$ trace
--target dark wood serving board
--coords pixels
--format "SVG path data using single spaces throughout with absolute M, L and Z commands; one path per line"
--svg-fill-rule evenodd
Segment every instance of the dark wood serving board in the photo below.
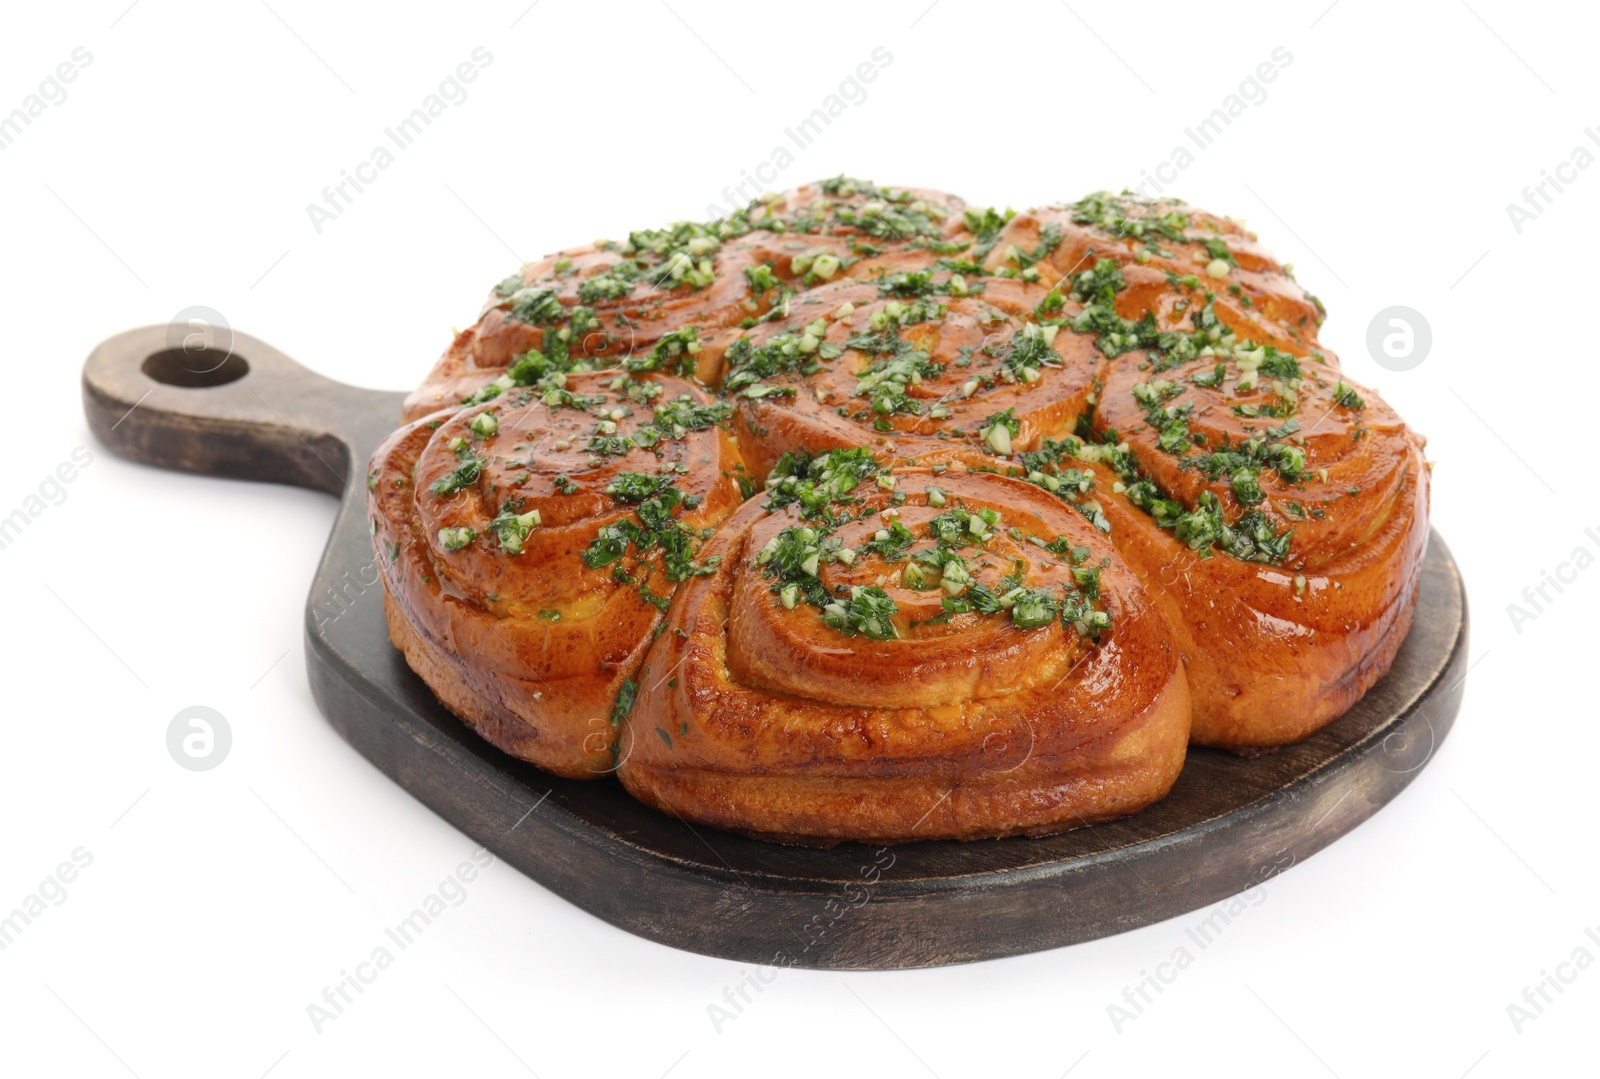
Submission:
M 599 918 L 649 939 L 701 953 L 753 963 L 848 969 L 886 969 L 938 965 L 1039 951 L 1132 929 L 1215 903 L 1294 866 L 1361 823 L 1398 794 L 1430 759 L 1457 716 L 1467 664 L 1468 619 L 1463 585 L 1444 542 L 1434 533 L 1423 572 L 1416 621 L 1389 674 L 1348 714 L 1300 744 L 1251 760 L 1195 748 L 1169 798 L 1134 816 L 1045 839 L 916 843 L 882 849 L 849 843 L 825 850 L 779 846 L 686 824 L 634 802 L 614 780 L 585 783 L 558 779 L 492 749 L 442 707 L 388 641 L 365 509 L 364 470 L 374 445 L 397 425 L 403 394 L 354 388 L 317 376 L 261 341 L 236 332 L 226 361 L 192 356 L 169 347 L 167 327 L 149 327 L 114 336 L 91 352 L 82 379 L 91 430 L 112 450 L 136 461 L 199 473 L 305 486 L 342 498 L 336 522 L 310 591 L 305 622 L 307 667 L 315 698 L 339 734 L 397 783 L 497 856 Z

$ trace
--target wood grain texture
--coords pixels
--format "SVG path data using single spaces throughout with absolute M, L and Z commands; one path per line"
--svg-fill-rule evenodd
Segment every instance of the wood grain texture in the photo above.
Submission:
M 1169 798 L 1134 816 L 1044 839 L 912 843 L 883 850 L 851 843 L 825 850 L 779 846 L 685 824 L 636 803 L 616 783 L 563 781 L 497 752 L 444 710 L 388 641 L 359 475 L 373 447 L 397 425 L 403 394 L 360 389 L 322 379 L 253 337 L 236 333 L 226 384 L 197 385 L 150 358 L 167 349 L 164 326 L 118 334 L 95 349 L 84 368 L 85 405 L 92 431 L 113 451 L 137 461 L 201 473 L 306 486 L 342 496 L 337 521 L 312 585 L 305 620 L 308 669 L 315 697 L 335 728 L 373 764 L 456 827 L 559 895 L 617 927 L 675 947 L 752 963 L 843 969 L 888 969 L 948 964 L 1044 950 L 1132 929 L 1212 904 L 1286 870 L 1353 829 L 1400 793 L 1437 750 L 1459 708 L 1467 665 L 1468 617 L 1462 582 L 1446 547 L 1434 533 L 1423 569 L 1415 624 L 1388 673 L 1351 711 L 1303 742 L 1251 760 L 1194 748 Z

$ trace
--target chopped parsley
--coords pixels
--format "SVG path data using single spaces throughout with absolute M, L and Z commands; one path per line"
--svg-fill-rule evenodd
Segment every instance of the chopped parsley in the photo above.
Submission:
M 751 291 L 759 294 L 777 286 L 779 282 L 775 276 L 771 264 L 764 263 L 753 267 L 749 266 L 745 267 L 743 272 L 749 284 Z
M 835 507 L 854 503 L 852 493 L 862 481 L 879 473 L 881 467 L 866 448 L 832 450 L 814 456 L 803 451 L 790 451 L 783 455 L 767 479 L 768 498 L 765 507 L 770 513 L 792 504 L 798 504 L 801 519 L 820 518 L 830 524 L 836 524 L 841 519 L 832 512 Z
M 636 699 L 638 688 L 638 684 L 631 679 L 624 679 L 619 689 L 610 714 L 610 722 L 612 726 L 618 726 L 621 722 L 631 711 Z
M 817 355 L 820 342 L 816 336 L 785 333 L 774 335 L 758 346 L 749 336 L 741 336 L 730 345 L 723 357 L 727 371 L 722 382 L 725 392 L 734 392 L 782 374 L 793 373 L 807 375 L 823 369 Z
M 669 597 L 651 594 L 647 584 L 656 557 L 660 558 L 663 573 L 671 584 L 713 572 L 720 560 L 717 556 L 700 563 L 693 561 L 695 542 L 709 537 L 709 530 L 691 530 L 681 524 L 674 512 L 693 509 L 700 503 L 697 496 L 688 496 L 664 478 L 641 473 L 621 473 L 605 490 L 619 503 L 636 505 L 636 519 L 624 518 L 601 528 L 580 557 L 591 570 L 613 565 L 612 578 L 627 583 L 638 583 L 643 599 L 664 610 Z M 629 566 L 622 563 L 631 550 L 633 557 Z
M 1340 406 L 1357 411 L 1364 409 L 1365 405 L 1364 401 L 1351 386 L 1341 380 L 1336 385 L 1334 395 L 1335 403 Z
M 695 358 L 701 350 L 697 329 L 692 326 L 685 326 L 663 335 L 646 355 L 635 354 L 624 359 L 622 364 L 625 369 L 636 372 L 651 371 L 662 371 L 683 376 L 693 375 L 695 371 Z
M 981 261 L 995 246 L 1001 231 L 1016 212 L 1008 208 L 1004 213 L 999 213 L 995 208 L 991 207 L 981 211 L 969 210 L 964 211 L 964 219 L 967 226 L 973 233 L 976 240 L 973 251 L 974 261 Z
M 892 618 L 899 610 L 892 598 L 878 586 L 857 586 L 852 588 L 848 602 L 832 601 L 823 608 L 822 616 L 825 623 L 851 637 L 859 631 L 876 640 L 892 639 L 899 636 Z
M 520 288 L 509 296 L 510 302 L 509 315 L 517 320 L 534 325 L 552 325 L 566 316 L 566 310 L 559 300 L 554 289 L 525 287 Z
M 1007 596 L 1012 603 L 1011 614 L 1013 624 L 1022 629 L 1031 629 L 1052 623 L 1057 616 L 1060 606 L 1053 594 L 1044 588 L 1031 589 L 1016 589 Z
M 1118 238 L 1145 239 L 1157 236 L 1175 242 L 1187 240 L 1186 231 L 1190 223 L 1187 216 L 1177 211 L 1169 211 L 1159 214 L 1152 212 L 1156 204 L 1145 200 L 1118 196 L 1102 191 L 1086 197 L 1072 207 L 1073 223 L 1090 225 Z
M 604 271 L 586 279 L 579 284 L 578 299 L 585 304 L 614 301 L 626 296 L 632 292 L 642 272 L 638 263 L 630 259 L 624 259 Z
M 504 504 L 495 518 L 489 522 L 488 528 L 497 537 L 500 547 L 509 555 L 514 556 L 522 554 L 528 535 L 541 523 L 539 511 L 535 509 L 522 513 L 518 512 L 524 503 L 522 499 L 512 499 Z
M 487 461 L 473 453 L 465 438 L 451 439 L 450 447 L 456 454 L 460 463 L 449 473 L 435 480 L 430 486 L 430 491 L 437 496 L 446 496 L 476 484 Z

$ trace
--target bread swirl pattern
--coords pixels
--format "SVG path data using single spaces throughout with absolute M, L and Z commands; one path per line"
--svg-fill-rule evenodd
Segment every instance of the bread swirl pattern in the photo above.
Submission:
M 709 532 L 739 503 L 741 467 L 733 440 L 721 426 L 729 409 L 678 378 L 608 373 L 569 375 L 560 389 L 518 391 L 460 411 L 446 411 L 402 427 L 377 449 L 369 477 L 369 497 L 392 637 L 445 703 L 501 749 L 562 775 L 588 779 L 611 773 L 616 761 L 615 701 L 637 670 L 675 586 L 709 568 L 698 552 Z
M 1428 473 L 1420 440 L 1375 393 L 1350 381 L 1317 337 L 1324 310 L 1242 225 L 1174 203 L 1103 194 L 1022 214 L 970 210 L 954 196 L 838 178 L 759 202 L 731 219 L 643 232 L 550 257 L 507 278 L 406 406 L 410 421 L 375 457 L 373 507 L 394 639 L 443 700 L 499 746 L 567 776 L 618 773 L 635 796 L 694 821 L 796 842 L 1040 834 L 1132 811 L 1162 795 L 1178 772 L 1185 740 L 1251 752 L 1299 740 L 1342 713 L 1386 671 L 1410 624 L 1427 533 Z M 472 424 L 522 427 L 522 441 L 477 450 Z M 480 456 L 473 502 L 433 493 Z M 693 412 L 693 425 L 651 420 L 661 401 Z M 484 539 L 510 528 L 517 551 Z
M 1188 691 L 1177 649 L 1140 586 L 1101 533 L 1036 487 L 1002 477 L 911 468 L 882 472 L 863 451 L 833 451 L 739 510 L 708 547 L 720 557 L 716 571 L 687 585 L 649 656 L 619 775 L 634 796 L 681 816 L 757 835 L 812 842 L 877 841 L 1047 833 L 1121 815 L 1161 797 L 1178 775 L 1188 732 Z
M 533 349 L 547 366 L 605 369 L 633 360 L 635 365 L 668 361 L 679 373 L 695 374 L 694 353 L 683 351 L 702 333 L 785 310 L 795 292 L 835 279 L 876 276 L 921 264 L 920 249 L 967 231 L 962 200 L 939 192 L 886 188 L 840 177 L 757 202 L 730 218 L 631 232 L 625 242 L 599 241 L 530 263 L 495 286 L 475 325 L 459 333 L 422 386 L 408 398 L 403 415 L 408 421 L 455 404 L 497 379 L 529 384 L 517 361 Z

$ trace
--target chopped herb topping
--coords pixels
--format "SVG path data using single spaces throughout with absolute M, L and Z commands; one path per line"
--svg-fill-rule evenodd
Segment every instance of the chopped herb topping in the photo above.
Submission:
M 1154 213 L 1155 203 L 1134 198 L 1114 196 L 1108 192 L 1097 192 L 1081 200 L 1073 206 L 1072 219 L 1074 223 L 1091 225 L 1118 238 L 1145 239 L 1158 236 L 1171 241 L 1184 241 L 1190 223 L 1187 216 L 1177 211 Z
M 523 322 L 536 325 L 552 325 L 566 316 L 566 310 L 559 300 L 554 289 L 525 287 L 519 289 L 510 295 L 509 316 Z
M 1012 439 L 1020 433 L 1020 422 L 1014 417 L 1014 408 L 1009 408 L 1002 412 L 993 414 L 985 418 L 979 430 L 979 437 L 993 453 L 1002 456 L 1009 456 L 1012 451 Z
M 1003 214 L 991 207 L 982 211 L 966 210 L 964 214 L 965 223 L 974 234 L 976 242 L 972 252 L 975 261 L 982 260 L 994 247 L 1001 231 L 1014 215 L 1015 211 L 1008 208 Z
M 783 455 L 765 482 L 769 495 L 765 508 L 770 512 L 798 503 L 800 516 L 804 519 L 820 518 L 833 525 L 841 519 L 832 512 L 836 507 L 849 505 L 855 501 L 850 495 L 863 480 L 878 473 L 880 467 L 867 448 L 833 450 L 814 456 L 802 451 L 790 451 Z
M 897 638 L 898 633 L 892 620 L 898 609 L 892 598 L 881 588 L 874 586 L 857 586 L 852 588 L 848 604 L 833 600 L 823 608 L 822 616 L 825 623 L 847 635 L 859 632 L 878 640 Z
M 1341 380 L 1336 385 L 1334 395 L 1336 404 L 1352 410 L 1362 410 L 1365 406 L 1363 399 L 1358 395 L 1354 389 Z
M 647 581 L 654 567 L 653 559 L 659 555 L 665 578 L 674 585 L 690 577 L 712 573 L 721 558 L 716 556 L 700 564 L 692 560 L 696 540 L 708 539 L 709 531 L 692 530 L 681 524 L 675 512 L 696 508 L 700 498 L 686 495 L 664 478 L 641 473 L 621 473 L 605 489 L 619 502 L 637 505 L 636 519 L 626 518 L 602 527 L 581 556 L 585 565 L 592 569 L 613 565 L 612 578 L 627 583 L 637 583 L 643 599 L 664 610 L 669 597 L 652 594 Z M 621 562 L 632 551 L 631 566 Z
M 638 688 L 638 684 L 631 679 L 624 679 L 620 687 L 610 714 L 610 721 L 612 726 L 618 726 L 621 722 L 631 711 L 636 699 Z
M 475 455 L 465 439 L 458 438 L 451 441 L 450 447 L 456 454 L 460 462 L 454 470 L 434 481 L 429 489 L 436 496 L 446 496 L 476 484 L 483 468 L 487 462 L 485 458 Z
M 1002 602 L 1008 600 L 1012 603 L 1011 610 L 1012 621 L 1019 629 L 1030 629 L 1049 624 L 1054 621 L 1060 608 L 1059 603 L 1051 592 L 1045 589 L 1018 589 L 1007 593 Z
M 820 335 L 777 334 L 758 346 L 749 336 L 740 336 L 726 351 L 724 361 L 727 372 L 722 381 L 726 392 L 734 392 L 782 374 L 793 373 L 807 375 L 823 369 L 817 357 Z
M 695 358 L 701 350 L 697 329 L 692 326 L 685 326 L 663 335 L 646 355 L 637 354 L 626 357 L 622 364 L 625 369 L 636 372 L 651 371 L 662 371 L 683 376 L 695 374 Z
M 743 271 L 749 283 L 751 291 L 759 294 L 776 287 L 779 283 L 773 272 L 773 267 L 766 262 L 757 266 L 746 266 Z
M 470 527 L 447 527 L 439 529 L 438 538 L 441 545 L 446 551 L 454 551 L 462 549 L 472 543 L 477 538 L 477 533 Z
M 537 509 L 521 513 L 516 512 L 522 504 L 521 500 L 513 500 L 504 506 L 488 526 L 498 539 L 500 547 L 509 555 L 516 556 L 522 553 L 527 538 L 531 531 L 540 524 L 540 515 Z
M 586 279 L 579 285 L 578 298 L 584 304 L 614 301 L 631 294 L 642 272 L 638 263 L 630 259 L 624 259 L 604 271 Z

